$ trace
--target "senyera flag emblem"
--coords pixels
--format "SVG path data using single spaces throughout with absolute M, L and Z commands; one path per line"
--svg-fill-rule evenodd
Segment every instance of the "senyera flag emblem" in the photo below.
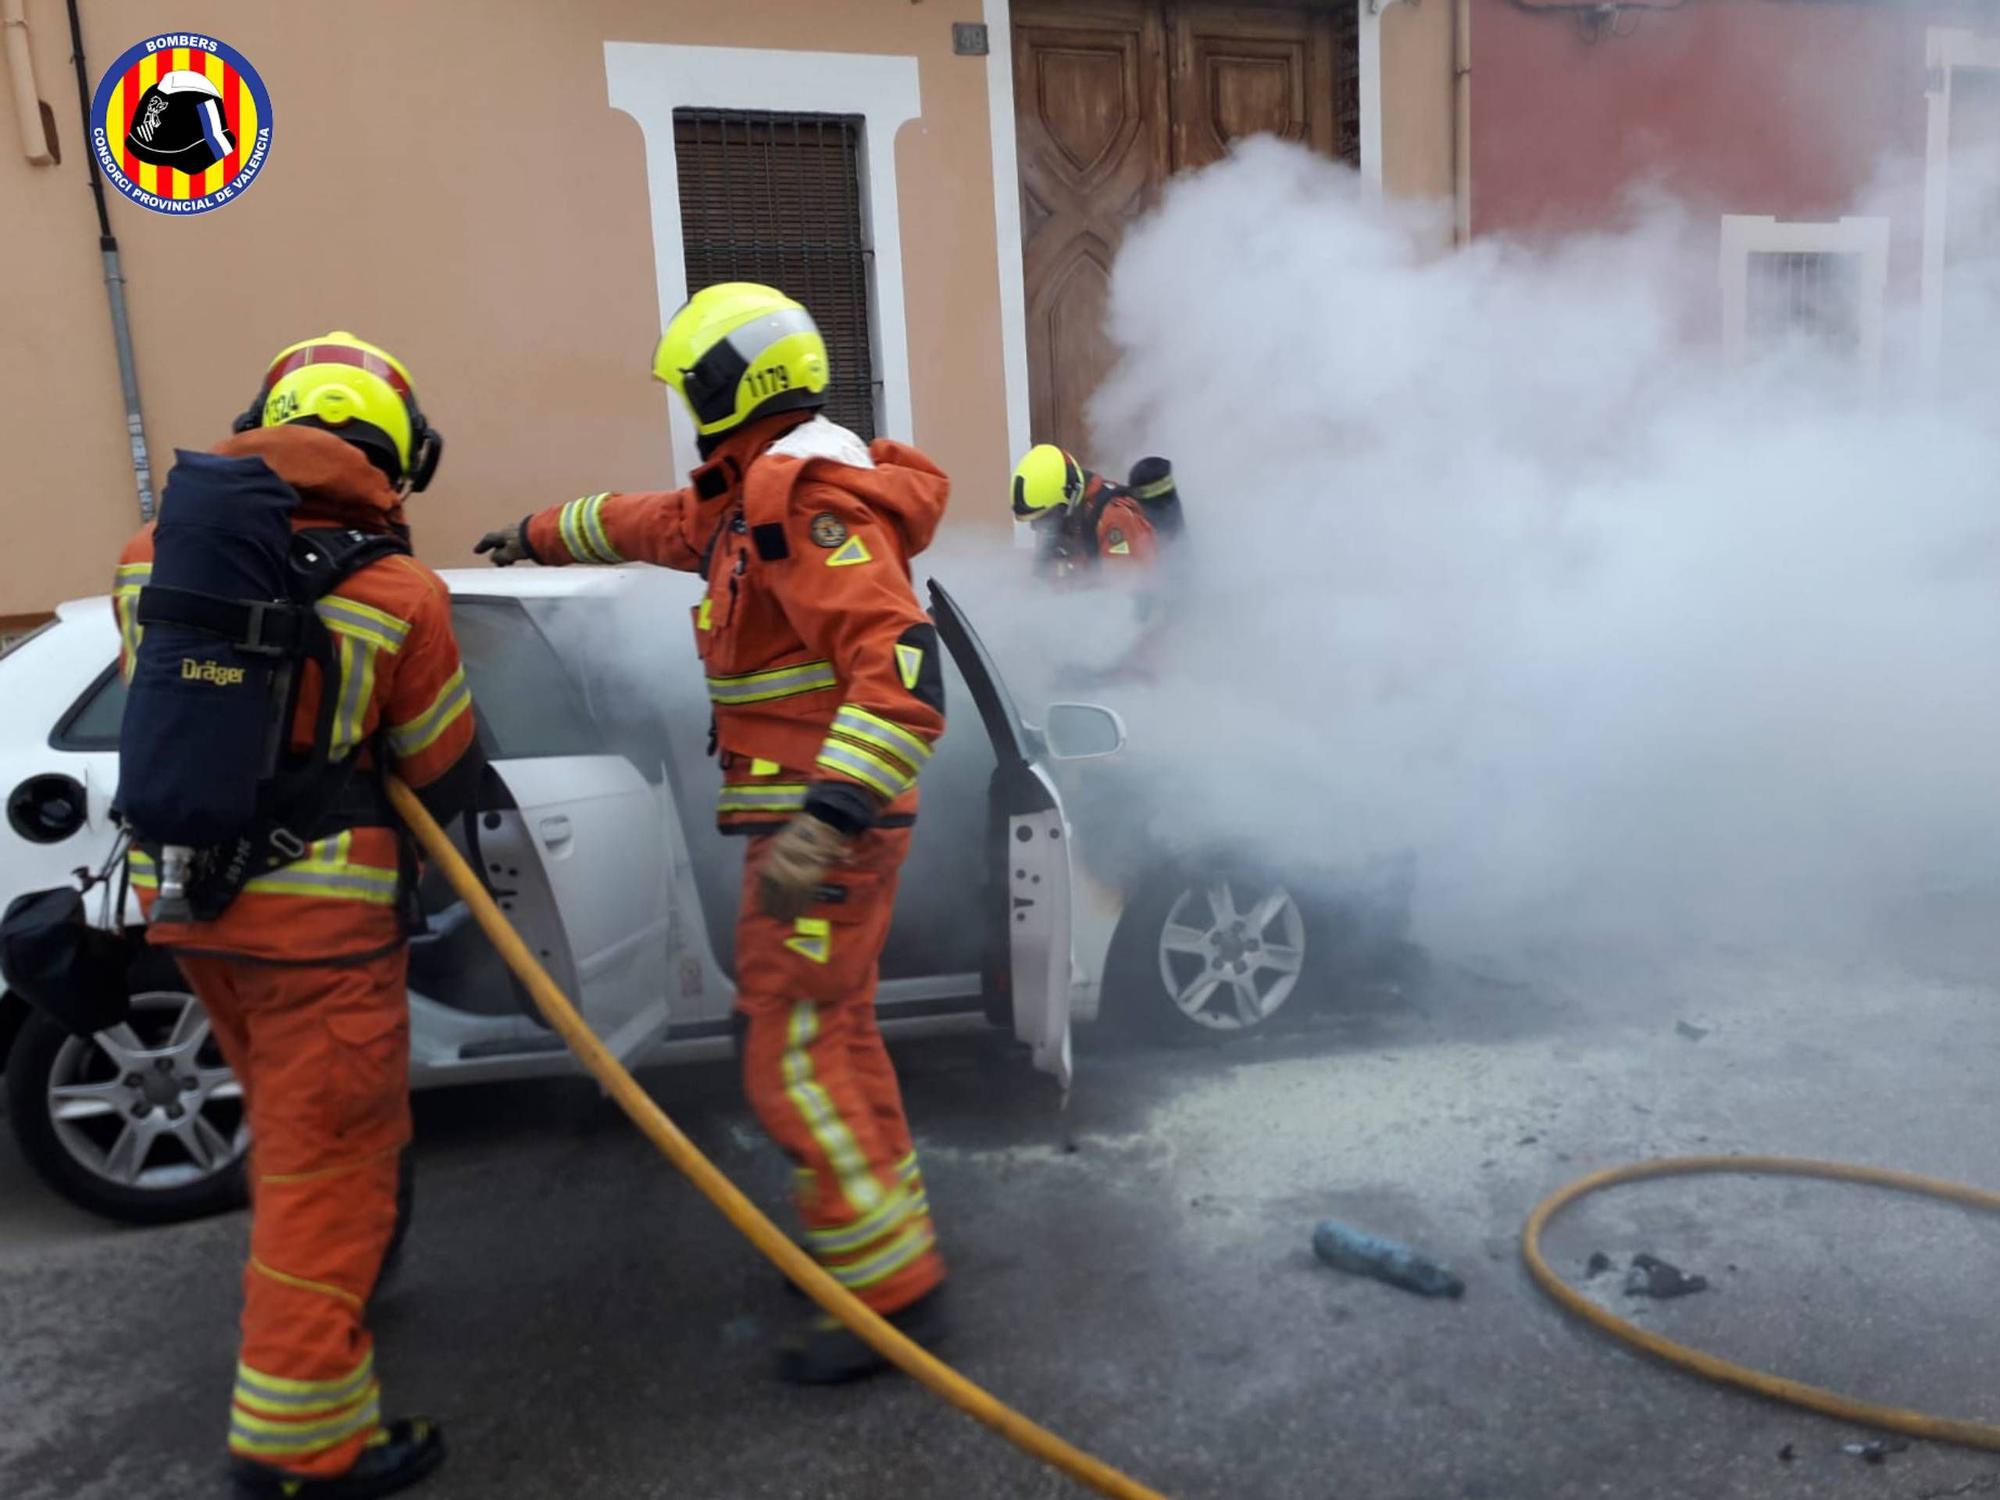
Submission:
M 93 98 L 91 144 L 102 173 L 120 193 L 149 210 L 170 215 L 204 213 L 238 199 L 267 165 L 272 136 L 272 108 L 269 93 L 254 67 L 234 48 L 201 33 L 175 32 L 151 36 L 126 50 L 101 77 Z

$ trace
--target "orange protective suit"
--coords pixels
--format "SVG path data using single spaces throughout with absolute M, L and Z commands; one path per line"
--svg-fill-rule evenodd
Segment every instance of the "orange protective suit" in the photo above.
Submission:
M 250 1132 L 253 1222 L 229 1445 L 233 1454 L 309 1477 L 342 1474 L 379 1430 L 379 1392 L 364 1311 L 394 1227 L 398 1154 L 409 1139 L 407 946 L 399 912 L 399 833 L 387 825 L 330 830 L 297 862 L 253 879 L 216 921 L 150 927 L 149 942 L 172 949 L 204 1005 L 224 1056 L 242 1083 Z M 386 744 L 398 774 L 441 809 L 464 798 L 478 767 L 474 719 L 441 579 L 411 558 L 393 555 L 359 569 L 317 606 L 337 643 L 335 751 L 369 758 L 372 744 Z M 401 524 L 399 497 L 359 450 L 325 431 L 283 425 L 237 435 L 214 450 L 229 456 L 259 455 L 302 497 L 295 524 L 384 530 Z M 151 572 L 151 528 L 125 547 L 114 598 L 127 674 L 140 639 L 136 601 Z M 304 664 L 292 748 L 309 748 L 323 682 Z M 134 853 L 132 883 L 149 911 L 158 881 L 151 860 Z
M 1155 528 L 1138 500 L 1123 488 L 1092 472 L 1075 507 L 1053 510 L 1037 529 L 1045 528 L 1037 554 L 1037 569 L 1046 577 L 1058 583 L 1078 583 L 1097 580 L 1105 569 L 1136 584 L 1150 574 L 1159 557 L 1159 540 Z
M 746 1094 L 797 1169 L 797 1200 L 813 1249 L 834 1276 L 880 1312 L 896 1311 L 935 1287 L 944 1274 L 894 1075 L 874 1021 L 876 973 L 917 803 L 916 779 L 945 723 L 937 637 L 911 586 L 908 560 L 930 542 L 949 495 L 947 478 L 916 450 L 885 440 L 869 446 L 826 421 L 791 412 L 749 424 L 720 442 L 683 491 L 588 496 L 528 517 L 522 535 L 541 564 L 644 562 L 705 575 L 709 588 L 694 612 L 696 643 L 706 668 L 724 777 L 717 818 L 724 831 L 751 835 L 737 937 L 737 1006 L 749 1022 L 744 1048 Z M 797 922 L 779 922 L 759 910 L 754 879 L 772 835 L 801 810 L 813 813 L 852 838 L 851 857 L 831 870 L 818 900 Z

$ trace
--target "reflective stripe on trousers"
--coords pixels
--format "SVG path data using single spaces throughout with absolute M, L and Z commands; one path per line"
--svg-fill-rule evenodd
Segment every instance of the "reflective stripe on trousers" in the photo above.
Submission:
M 380 1387 L 371 1350 L 351 1375 L 324 1381 L 287 1379 L 256 1370 L 246 1363 L 239 1363 L 231 1414 L 229 1446 L 233 1452 L 282 1466 L 336 1446 L 379 1424 Z
M 789 1023 L 789 1043 L 783 1062 L 786 1092 L 807 1129 L 835 1169 L 843 1196 L 854 1210 L 865 1214 L 879 1207 L 885 1197 L 851 1131 L 815 1078 L 810 1048 L 818 1033 L 817 1006 L 804 1001 L 794 1004 Z
M 934 1289 L 945 1276 L 892 1062 L 883 1046 L 874 1011 L 878 961 L 893 913 L 899 866 L 910 845 L 909 829 L 876 829 L 855 838 L 848 858 L 828 872 L 828 882 L 843 889 L 843 900 L 817 902 L 803 918 L 783 922 L 763 912 L 756 899 L 758 875 L 772 839 L 753 839 L 747 854 L 737 930 L 738 1008 L 747 1019 L 742 1052 L 746 1093 L 763 1125 L 795 1166 L 795 1194 L 807 1246 L 824 1267 L 877 1312 L 894 1312 Z

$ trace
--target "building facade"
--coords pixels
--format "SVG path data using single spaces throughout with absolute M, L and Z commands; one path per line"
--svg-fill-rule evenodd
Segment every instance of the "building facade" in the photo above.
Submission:
M 1990 297 L 1987 268 L 2000 246 L 1995 217 L 1996 153 L 2000 153 L 2000 7 L 1989 0 L 1624 0 L 1610 7 L 1564 0 L 1474 0 L 1469 55 L 1470 231 L 1524 237 L 1606 226 L 1627 214 L 1635 188 L 1660 192 L 1715 236 L 1718 273 L 1711 313 L 1718 335 L 1734 348 L 1807 332 L 1873 372 L 1899 359 L 1934 373 L 1973 351 L 1953 349 L 1952 295 Z M 1899 304 L 1921 308 L 1920 327 L 1906 349 L 1885 348 L 1887 313 Z
M 828 329 L 836 368 L 833 415 L 861 431 L 918 441 L 956 478 L 955 526 L 1005 526 L 999 495 L 1014 455 L 1034 438 L 1092 451 L 1086 401 L 1109 360 L 1099 320 L 1119 236 L 1173 173 L 1214 161 L 1234 138 L 1269 130 L 1346 161 L 1385 192 L 1452 202 L 1454 235 L 1533 236 L 1612 222 L 1633 182 L 1655 182 L 1714 218 L 1717 330 L 1743 343 L 1806 321 L 1864 360 L 1879 360 L 1885 288 L 1922 298 L 1930 358 L 1949 350 L 1951 286 L 1987 260 L 1993 216 L 1965 173 L 2000 137 L 2000 19 L 1991 0 L 996 0 L 581 0 L 278 7 L 183 0 L 170 19 L 237 48 L 263 76 L 272 104 L 270 156 L 242 200 L 197 217 L 154 214 L 113 194 L 108 216 L 122 248 L 144 431 L 156 488 L 176 448 L 209 446 L 250 398 L 265 358 L 292 339 L 344 327 L 400 353 L 450 446 L 437 484 L 412 507 L 422 555 L 449 565 L 485 530 L 582 490 L 670 486 L 689 465 L 692 435 L 645 371 L 657 327 L 691 288 L 728 278 L 772 280 L 810 302 Z M 141 514 L 90 190 L 66 0 L 0 0 L 9 45 L 0 151 L 0 493 L 15 544 L 0 551 L 0 628 L 103 586 L 105 566 Z M 153 0 L 77 0 L 91 78 L 163 19 Z M 1916 165 L 1904 202 L 1865 207 L 1871 175 L 1897 153 Z
M 1017 146 L 1016 89 L 1042 90 L 1036 121 L 1062 150 L 1094 150 L 1092 111 L 1115 111 L 1114 155 L 1164 120 L 1161 64 L 1130 49 L 1162 46 L 1168 27 L 1224 101 L 1191 161 L 1243 130 L 1280 127 L 1420 186 L 1381 107 L 1381 47 L 1365 81 L 1359 53 L 1390 30 L 1356 4 L 1044 5 L 1016 24 L 1005 0 L 768 0 L 732 5 L 646 0 L 409 5 L 390 0 L 301 8 L 186 0 L 170 19 L 241 51 L 269 87 L 273 131 L 267 164 L 239 201 L 198 216 L 161 216 L 112 195 L 110 221 L 122 249 L 145 434 L 156 488 L 178 448 L 211 445 L 251 396 L 265 359 L 287 341 L 340 327 L 389 346 L 407 361 L 448 447 L 438 483 L 412 506 L 420 552 L 436 564 L 462 561 L 478 533 L 570 493 L 675 484 L 693 447 L 646 367 L 658 326 L 691 286 L 742 275 L 789 285 L 819 310 L 835 347 L 837 416 L 861 430 L 918 441 L 958 479 L 957 525 L 1004 525 L 998 493 L 1060 357 L 1069 355 L 1115 243 L 1115 222 L 1099 211 L 1097 244 L 1071 245 L 1072 275 L 1024 281 L 1023 226 L 1051 184 Z M 0 616 L 18 620 L 103 587 L 105 565 L 140 518 L 63 0 L 7 0 L 25 23 L 0 136 L 0 432 L 7 461 L 0 489 L 16 543 L 0 552 Z M 90 80 L 165 15 L 142 0 L 79 0 Z M 1056 28 L 1093 10 L 1098 30 L 1065 48 Z M 1159 156 L 1142 173 L 1149 192 L 1168 167 Z M 1108 85 L 1102 48 L 1125 49 Z

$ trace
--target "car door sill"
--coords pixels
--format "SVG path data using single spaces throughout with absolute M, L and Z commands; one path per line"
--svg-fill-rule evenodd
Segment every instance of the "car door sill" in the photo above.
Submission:
M 551 1033 L 543 1036 L 491 1038 L 463 1043 L 455 1053 L 459 1061 L 479 1061 L 518 1056 L 531 1056 L 562 1052 L 567 1045 L 560 1036 Z

